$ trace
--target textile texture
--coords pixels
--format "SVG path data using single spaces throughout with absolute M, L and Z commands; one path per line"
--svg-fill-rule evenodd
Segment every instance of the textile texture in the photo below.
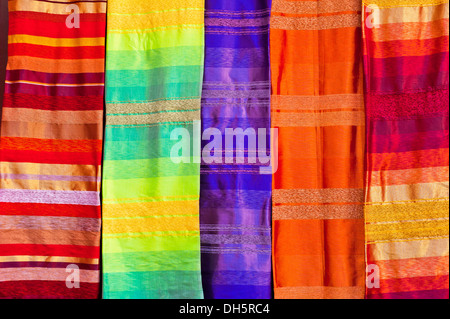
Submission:
M 148 0 L 109 0 L 108 5 L 106 93 L 107 111 L 103 191 L 103 260 L 104 298 L 146 298 L 155 299 L 202 298 L 200 263 L 199 201 L 200 189 L 200 163 L 196 161 L 192 153 L 186 157 L 184 162 L 178 163 L 170 157 L 175 143 L 172 139 L 174 131 L 187 132 L 187 139 L 193 141 L 194 121 L 200 121 L 200 101 L 204 54 L 204 2 L 200 0 L 178 0 L 170 1 Z
M 366 78 L 366 92 L 368 127 L 367 146 L 366 238 L 367 264 L 378 278 L 379 285 L 374 281 L 368 282 L 367 298 L 379 299 L 436 299 L 449 297 L 449 244 L 448 203 L 449 191 L 448 125 L 449 79 L 448 44 L 449 38 L 448 1 L 425 0 L 383 1 L 364 1 L 366 21 L 364 28 L 364 54 Z
M 1 126 L 0 145 L 0 298 L 99 298 L 99 271 L 101 214 L 100 209 L 100 188 L 102 148 L 104 74 L 104 56 L 106 1 L 78 1 L 75 8 L 68 8 L 69 1 L 61 2 L 26 0 L 10 0 L 9 5 L 9 28 L 8 61 Z M 76 9 L 79 14 L 79 27 L 75 27 L 76 18 L 69 17 Z
M 276 299 L 364 299 L 364 219 L 363 215 L 364 187 L 364 168 L 365 120 L 363 94 L 361 20 L 361 0 L 336 1 L 332 0 L 300 1 L 273 0 L 271 21 L 272 126 L 279 129 L 279 166 L 273 180 L 273 247 L 274 291 Z
M 203 147 L 204 153 L 201 171 L 201 195 L 200 199 L 203 285 L 206 298 L 224 299 L 271 299 L 271 174 L 261 174 L 260 169 L 267 166 L 270 159 L 269 132 L 270 128 L 269 32 L 270 0 L 232 0 L 226 1 L 206 0 L 206 51 L 202 103 Z M 258 155 L 251 141 L 257 145 L 260 151 Z M 238 144 L 242 138 L 245 144 Z M 227 144 L 228 139 L 234 145 Z

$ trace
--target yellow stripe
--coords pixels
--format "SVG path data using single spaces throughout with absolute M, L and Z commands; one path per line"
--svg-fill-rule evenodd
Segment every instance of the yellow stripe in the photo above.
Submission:
M 420 240 L 428 238 L 434 238 L 445 237 L 449 235 L 449 219 L 443 219 L 441 220 L 423 221 L 401 222 L 386 224 L 369 224 L 367 227 L 367 237 L 368 243 L 386 241 L 409 240 L 415 239 Z
M 100 37 L 96 38 L 53 38 L 20 34 L 8 36 L 8 43 L 12 44 L 23 43 L 37 45 L 41 45 L 55 47 L 70 47 L 93 46 L 105 46 L 105 39 Z
M 155 217 L 159 219 L 159 220 L 155 222 L 154 218 L 144 219 L 146 218 L 136 219 L 117 219 L 111 220 L 107 223 L 104 224 L 103 233 L 106 234 L 141 233 L 156 232 L 183 231 L 199 231 L 199 219 L 198 214 L 193 216 L 185 216 L 169 218 L 165 217 L 161 218 Z
M 369 205 L 365 207 L 366 222 L 369 223 L 396 222 L 414 220 L 418 220 L 442 218 L 448 217 L 448 210 L 449 200 L 442 200 L 438 201 L 417 202 L 397 204 L 381 205 Z
M 103 204 L 103 218 L 128 218 L 132 217 L 139 218 L 156 216 L 161 215 L 193 215 L 198 214 L 199 208 L 198 201 L 191 200 L 181 201 L 182 202 L 174 201 L 148 202 L 146 203 L 132 203 L 110 204 Z
M 401 7 L 411 7 L 415 6 L 420 7 L 430 6 L 434 6 L 447 3 L 450 2 L 447 0 L 363 0 L 363 4 L 366 6 L 371 5 L 376 5 L 382 8 Z
M 108 14 L 113 13 L 130 13 L 137 14 L 146 13 L 154 11 L 158 11 L 178 9 L 187 8 L 204 8 L 204 0 L 181 0 L 159 1 L 137 0 L 130 0 L 126 1 L 120 0 L 108 0 Z

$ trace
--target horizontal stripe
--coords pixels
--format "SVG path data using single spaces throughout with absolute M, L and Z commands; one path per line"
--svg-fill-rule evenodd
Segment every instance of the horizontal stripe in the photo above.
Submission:
M 291 205 L 287 206 L 274 206 L 272 209 L 273 220 L 306 220 L 310 219 L 319 220 L 344 219 L 364 219 L 364 208 L 362 203 L 360 204 L 334 205 L 301 205 L 295 206 Z
M 339 28 L 360 27 L 361 25 L 361 16 L 358 14 L 344 14 L 342 15 L 322 16 L 310 18 L 300 18 L 280 16 L 273 15 L 271 18 L 271 29 L 292 30 L 314 30 L 335 29 Z
M 396 7 L 413 6 L 417 7 L 428 6 L 433 6 L 445 3 L 448 3 L 448 0 L 363 0 L 363 5 L 368 5 L 373 4 L 383 8 Z
M 413 40 L 399 40 L 380 42 L 367 42 L 368 49 L 367 54 L 374 58 L 381 58 L 381 59 L 394 57 L 409 56 L 423 56 L 445 52 L 449 51 L 449 36 L 442 36 L 437 38 L 420 40 L 417 39 Z
M 369 290 L 371 295 L 372 294 L 390 293 L 407 292 L 422 291 L 427 290 L 448 289 L 449 285 L 449 275 L 438 276 L 429 276 L 408 278 L 382 279 L 380 282 L 380 289 L 373 289 Z
M 198 251 L 200 243 L 200 235 L 198 231 L 197 235 L 187 236 L 186 235 L 162 237 L 158 236 L 139 238 L 132 238 L 128 237 L 122 238 L 108 238 L 103 241 L 103 254 L 116 253 L 139 252 L 158 252 L 162 251 L 166 252 L 171 251 Z
M 79 49 L 63 47 L 51 47 L 42 45 L 38 45 L 25 43 L 13 43 L 8 45 L 8 53 L 13 56 L 31 56 L 40 58 L 55 59 L 100 59 L 104 58 L 105 54 L 104 50 L 104 46 L 84 46 Z
M 305 14 L 330 13 L 350 11 L 361 11 L 362 6 L 360 1 L 350 0 L 344 0 L 336 1 L 332 0 L 310 1 L 298 1 L 279 0 L 273 1 L 272 8 L 272 12 L 288 13 L 293 14 Z
M 370 244 L 367 246 L 368 260 L 382 261 L 385 260 L 395 260 L 417 258 L 439 257 L 444 256 L 448 256 L 450 251 L 448 238 L 441 239 L 433 239 L 401 242 L 381 243 Z
M 289 204 L 296 203 L 358 203 L 364 201 L 364 189 L 273 189 L 273 204 L 291 203 Z
M 366 222 L 369 224 L 376 223 L 421 220 L 429 220 L 448 217 L 448 198 L 446 199 L 429 200 L 420 202 L 409 201 L 394 203 L 370 205 L 366 205 L 365 209 L 366 215 Z
M 86 38 L 55 38 L 40 36 L 35 36 L 23 34 L 13 34 L 8 36 L 8 43 L 11 44 L 20 43 L 24 43 L 34 45 L 48 46 L 57 47 L 74 47 L 97 46 L 104 46 L 105 42 L 104 38 L 100 37 Z M 20 13 L 23 14 L 23 12 Z
M 138 219 L 150 217 L 155 217 L 161 215 L 193 215 L 198 214 L 198 202 L 185 200 L 180 202 L 174 201 L 158 202 L 136 203 L 108 204 L 103 204 L 103 220 L 114 219 L 120 219 L 133 218 Z
M 9 215 L 14 216 L 19 215 L 34 216 L 38 210 L 40 216 L 70 216 L 74 217 L 95 218 L 100 218 L 101 214 L 100 207 L 95 205 L 89 206 L 74 205 L 62 204 L 61 205 L 55 204 L 22 203 L 8 203 L 2 202 L 2 215 Z
M 161 113 L 151 114 L 145 115 L 129 115 L 117 117 L 111 116 L 107 117 L 107 125 L 128 125 L 151 124 L 157 124 L 163 122 L 169 122 L 192 121 L 200 119 L 200 110 L 185 110 L 181 111 L 175 111 L 171 112 L 169 111 Z
M 19 0 L 15 0 L 15 6 L 11 4 L 9 6 L 9 11 L 12 12 L 19 11 L 20 13 L 28 11 L 45 13 L 52 14 L 68 15 L 67 8 L 68 3 L 55 3 L 39 1 Z M 81 13 L 106 13 L 106 1 L 98 1 L 96 2 L 81 2 L 77 3 Z
M 365 117 L 363 111 L 355 111 L 351 112 L 345 111 L 340 112 L 310 113 L 301 113 L 301 114 L 289 112 L 278 113 L 276 112 L 272 114 L 272 121 L 274 126 L 287 127 L 314 127 L 337 126 L 365 126 Z
M 364 299 L 364 287 L 275 287 L 274 291 L 275 295 L 275 299 Z
M 92 124 L 59 124 L 43 123 L 21 122 L 2 121 L 2 136 L 6 138 L 8 137 L 21 138 L 49 139 L 62 140 L 100 140 L 102 137 L 102 123 Z
M 367 227 L 367 243 L 390 241 L 398 241 L 415 239 L 438 238 L 449 237 L 449 218 L 441 220 L 419 221 L 406 221 L 389 224 L 374 224 Z
M 103 95 L 99 96 L 78 96 L 74 97 L 52 96 L 41 96 L 17 93 L 13 94 L 5 93 L 3 101 L 3 108 L 20 108 L 35 109 L 59 111 L 75 111 L 98 110 L 103 110 Z M 36 71 L 28 71 L 27 72 L 36 74 Z M 16 71 L 8 71 L 7 74 L 9 74 Z M 17 119 L 13 120 L 17 122 Z
M 54 281 L 29 281 L 26 280 L 22 281 L 16 281 L 0 282 L 0 291 L 8 291 L 8 298 L 12 295 L 19 297 L 22 299 L 98 299 L 100 295 L 99 289 L 100 287 L 98 283 L 85 283 L 78 289 L 67 289 L 66 285 L 62 282 Z
M 396 260 L 376 261 L 375 263 L 380 269 L 380 279 L 408 278 L 415 277 L 437 276 L 448 275 L 449 273 L 449 256 L 444 256 L 440 257 L 417 258 Z
M 64 111 L 58 112 L 42 110 L 22 109 L 4 108 L 2 112 L 3 121 L 16 121 L 19 117 L 22 122 L 47 123 L 70 124 L 95 124 L 103 122 L 103 111 Z
M 95 59 L 73 60 L 66 60 L 62 59 L 58 60 L 32 57 L 16 56 L 9 56 L 7 68 L 9 70 L 26 70 L 50 73 L 100 73 L 104 72 L 104 59 Z
M 99 243 L 101 235 L 99 231 L 95 232 L 90 232 L 66 230 L 61 230 L 55 229 L 51 230 L 29 229 L 25 230 L 21 229 L 22 230 L 2 230 L 0 233 L 0 239 L 2 243 L 2 246 L 14 244 L 35 245 L 68 245 L 87 246 Z M 49 254 L 53 253 L 50 249 Z M 97 250 L 100 250 L 99 246 Z
M 0 172 L 8 174 L 23 174 L 42 175 L 46 175 L 50 176 L 54 175 L 67 176 L 69 177 L 74 176 L 100 176 L 100 167 L 96 166 L 88 165 L 54 165 L 39 163 L 10 163 L 0 162 Z
M 170 111 L 183 111 L 196 109 L 200 109 L 200 101 L 197 99 L 190 100 L 173 100 L 161 101 L 146 103 L 107 103 L 107 114 L 110 115 L 116 114 L 119 115 L 133 115 L 151 113 L 155 112 Z
M 14 190 L 0 189 L 0 202 L 13 203 L 31 203 L 54 204 L 68 204 L 91 205 L 100 205 L 99 192 L 56 191 L 23 190 Z
M 23 179 L 13 178 L 4 180 L 4 184 L 2 185 L 2 189 L 16 189 L 39 190 L 64 191 L 100 191 L 100 182 L 70 181 L 63 181 L 41 180 L 37 180 Z
M 433 199 L 448 198 L 449 196 L 449 181 L 445 182 L 426 183 L 416 184 L 387 186 L 380 186 L 370 187 L 368 191 L 367 201 L 372 202 L 397 202 L 413 200 Z
M 191 24 L 196 24 L 200 25 L 204 23 L 204 8 L 179 8 L 179 10 L 169 10 L 161 11 L 156 14 L 135 14 L 130 16 L 118 15 L 109 15 L 110 22 L 108 24 L 108 32 L 132 30 L 136 31 L 148 29 L 149 25 L 149 17 L 151 16 L 151 28 L 168 27 L 178 25 L 183 25 L 187 21 Z
M 0 268 L 0 282 L 11 281 L 33 280 L 38 281 L 46 280 L 53 281 L 61 281 L 65 282 L 68 278 L 69 274 L 65 269 L 51 268 L 53 269 L 43 268 Z M 89 270 L 79 269 L 79 278 L 81 285 L 85 282 L 92 283 L 98 283 L 100 280 L 100 274 L 98 270 Z
M 98 37 L 105 38 L 105 21 L 83 21 L 83 28 L 67 28 L 65 22 L 66 21 L 54 22 L 47 19 L 45 20 L 30 19 L 20 15 L 14 18 L 14 23 L 9 25 L 9 34 L 25 34 L 29 35 L 59 38 L 87 38 Z
M 446 27 L 449 23 L 449 18 L 437 20 L 427 22 L 414 22 L 390 24 L 383 24 L 378 27 L 373 29 L 365 35 L 368 40 L 376 42 L 400 40 L 420 40 L 436 38 L 449 35 L 449 29 Z
M 204 2 L 201 0 L 173 0 L 169 2 L 160 2 L 133 0 L 129 1 L 131 2 L 123 3 L 119 2 L 119 1 L 109 4 L 108 8 L 108 12 L 115 13 L 120 13 L 120 15 L 129 14 L 157 13 L 164 10 L 179 10 L 185 8 L 204 8 Z
M 99 261 L 98 259 L 82 258 L 71 257 L 49 256 L 29 256 L 23 255 L 25 256 L 0 256 L 0 263 L 18 263 L 22 262 L 31 263 L 62 263 L 84 265 L 91 265 L 95 267 L 97 266 Z
M 179 231 L 195 231 L 199 230 L 198 221 L 198 214 L 191 216 L 182 215 L 180 216 L 175 215 L 171 216 L 166 214 L 159 216 L 155 216 L 155 218 L 137 219 L 123 219 L 111 220 L 103 225 L 103 232 L 106 234 L 122 234 L 141 233 L 156 232 Z
M 51 245 L 29 244 L 3 244 L 0 252 L 0 256 L 20 256 L 24 255 L 45 256 L 73 257 L 94 259 L 93 258 L 98 259 L 100 254 L 100 250 L 98 246 L 89 246 L 67 245 Z
M 75 176 L 53 175 L 43 175 L 21 174 L 8 174 L 0 173 L 0 178 L 5 179 L 13 179 L 28 180 L 51 181 L 69 181 L 92 182 L 100 182 L 102 178 L 91 176 Z
M 341 94 L 337 95 L 328 95 L 306 96 L 282 95 L 273 95 L 271 101 L 273 111 L 278 110 L 288 111 L 290 110 L 294 111 L 301 110 L 317 110 L 315 111 L 324 110 L 351 109 L 363 109 L 364 105 L 364 98 L 362 94 Z
M 9 83 L 40 83 L 50 85 L 71 85 L 92 85 L 94 84 L 99 85 L 104 83 L 104 77 L 105 77 L 103 73 L 77 73 L 73 74 L 69 73 L 64 74 L 58 73 L 59 74 L 51 73 L 45 73 L 26 70 L 9 70 L 6 75 L 6 81 Z
M 24 162 L 35 163 L 58 164 L 91 165 L 95 165 L 101 163 L 102 157 L 102 152 L 88 152 L 90 153 L 82 152 L 43 152 L 37 151 L 15 150 L 11 150 L 3 149 L 0 155 L 0 161 L 7 162 Z
M 41 139 L 33 138 L 3 137 L 1 143 L 1 149 L 14 150 L 22 150 L 46 152 L 74 152 L 78 153 L 83 152 L 102 152 L 102 142 L 98 140 L 79 140 L 75 141 L 69 140 Z
M 69 230 L 82 231 L 99 232 L 101 223 L 100 219 L 88 218 L 60 217 L 32 216 L 0 216 L 1 223 L 0 228 L 4 230 L 15 229 L 29 229 L 52 230 Z
M 28 82 L 20 83 L 21 82 L 13 83 L 5 82 L 5 92 L 10 93 L 21 93 L 28 94 L 45 95 L 52 96 L 52 95 L 69 96 L 96 95 L 99 96 L 103 94 L 104 88 L 104 83 L 98 83 L 83 85 L 50 85 L 43 83 L 26 83 Z
M 375 294 L 367 295 L 368 299 L 400 299 L 404 300 L 408 299 L 421 300 L 428 300 L 433 299 L 431 300 L 442 299 L 449 299 L 449 289 L 437 289 L 433 290 L 417 290 L 409 292 L 385 293 L 379 294 Z
M 427 167 L 402 170 L 374 171 L 372 171 L 369 182 L 371 187 L 378 186 L 386 186 L 408 184 L 428 183 L 439 182 L 449 182 L 449 167 L 445 166 L 443 167 Z M 369 200 L 373 202 L 377 200 Z
M 73 267 L 73 263 L 69 263 L 43 262 L 0 262 L 0 268 L 45 268 L 49 269 L 58 268 L 62 268 L 66 269 L 69 265 Z M 99 265 L 80 264 L 76 264 L 80 269 L 87 270 L 99 270 Z
M 440 148 L 438 149 L 421 150 L 386 154 L 388 153 L 369 154 L 368 157 L 370 171 L 380 171 L 408 169 L 427 167 L 440 167 L 449 165 L 448 148 Z

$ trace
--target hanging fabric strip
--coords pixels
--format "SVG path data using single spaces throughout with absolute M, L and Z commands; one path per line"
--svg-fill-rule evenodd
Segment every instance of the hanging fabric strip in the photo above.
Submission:
M 201 228 L 203 285 L 206 298 L 225 299 L 271 299 L 271 179 L 271 171 L 262 172 L 270 163 L 270 123 L 269 34 L 270 0 L 206 0 L 206 55 L 202 102 L 203 162 L 201 173 Z
M 156 0 L 109 0 L 108 5 L 107 54 L 107 87 L 106 91 L 107 113 L 103 191 L 103 205 L 104 219 L 103 236 L 104 298 L 174 299 L 183 298 L 202 298 L 200 266 L 200 231 L 199 227 L 200 161 L 191 150 L 200 139 L 194 136 L 200 129 L 200 99 L 203 76 L 204 44 L 204 0 L 190 0 L 162 1 Z M 178 148 L 177 141 L 188 146 Z
M 101 217 L 99 192 L 101 175 L 104 75 L 104 52 L 106 13 L 106 1 L 60 1 L 10 0 L 9 5 L 9 31 L 8 60 L 0 140 L 0 298 L 99 298 L 100 275 L 99 270 Z
M 273 196 L 273 251 L 275 299 L 303 299 L 364 298 L 365 271 L 364 258 L 364 228 L 363 209 L 365 122 L 363 95 L 361 25 L 361 0 L 337 1 L 333 0 L 301 1 L 273 0 L 271 29 L 272 111 L 272 126 L 279 129 L 279 167 L 274 177 Z
M 366 297 L 376 299 L 449 299 L 449 169 L 449 128 L 448 124 L 449 82 L 449 1 L 435 0 L 409 0 L 397 1 L 371 0 L 364 2 L 365 19 L 364 32 L 364 46 L 368 127 L 366 217 L 366 245 L 369 276 Z

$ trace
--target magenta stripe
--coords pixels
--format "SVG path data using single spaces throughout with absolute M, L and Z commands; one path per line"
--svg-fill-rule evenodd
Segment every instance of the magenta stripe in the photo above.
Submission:
M 103 95 L 104 89 L 104 85 L 98 86 L 84 86 L 74 87 L 52 86 L 37 85 L 21 83 L 14 83 L 12 84 L 6 83 L 5 88 L 5 93 L 18 93 L 38 95 L 49 96 L 99 96 Z
M 48 73 L 38 72 L 27 70 L 8 70 L 6 76 L 6 80 L 11 81 L 17 81 L 22 80 L 52 84 L 58 83 L 63 84 L 69 84 L 92 83 L 104 83 L 104 73 L 72 73 L 74 74 L 66 73 Z

